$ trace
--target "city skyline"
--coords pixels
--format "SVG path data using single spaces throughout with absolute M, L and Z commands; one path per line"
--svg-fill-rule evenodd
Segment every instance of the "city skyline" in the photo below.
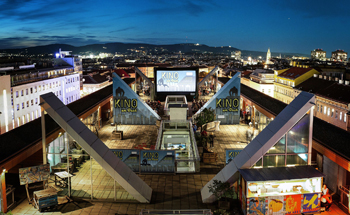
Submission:
M 350 50 L 350 43 L 346 37 L 350 32 L 345 26 L 350 14 L 345 11 L 350 2 L 346 1 L 333 2 L 312 0 L 305 2 L 298 0 L 292 2 L 268 0 L 263 2 L 257 0 L 232 2 L 228 0 L 218 2 L 209 0 L 203 1 L 192 0 L 171 2 L 158 0 L 124 2 L 118 1 L 77 1 L 67 0 L 57 1 L 49 0 L 45 1 L 23 0 L 8 0 L 0 3 L 0 49 L 29 47 L 34 46 L 61 43 L 77 46 L 90 44 L 114 42 L 159 44 L 196 43 L 212 46 L 231 46 L 243 50 L 265 51 L 269 48 L 274 52 L 289 52 L 309 54 L 311 50 L 321 48 L 327 52 L 327 58 L 336 49 Z

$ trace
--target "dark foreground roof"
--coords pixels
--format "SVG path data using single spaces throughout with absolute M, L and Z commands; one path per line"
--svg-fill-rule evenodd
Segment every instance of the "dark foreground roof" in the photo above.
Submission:
M 14 155 L 22 150 L 24 150 L 29 147 L 38 142 L 41 141 L 41 118 L 32 121 L 10 131 L 1 135 L 0 136 L 0 163 Z M 112 95 L 113 86 L 111 85 L 106 87 L 67 105 L 70 110 L 76 115 L 80 115 L 87 111 L 94 106 L 108 97 Z M 46 131 L 47 135 L 54 132 L 59 129 L 59 126 L 55 123 L 53 119 L 47 115 L 45 115 Z
M 284 103 L 265 94 L 258 91 L 243 84 L 241 84 L 241 94 L 246 97 L 256 104 L 262 107 L 276 116 L 288 105 Z
M 314 167 L 310 166 L 298 166 L 294 167 L 277 167 L 273 168 L 245 169 L 239 169 L 239 171 L 243 178 L 247 181 L 262 181 L 283 180 L 300 179 L 318 177 L 324 177 L 324 174 L 323 174 L 315 169 Z

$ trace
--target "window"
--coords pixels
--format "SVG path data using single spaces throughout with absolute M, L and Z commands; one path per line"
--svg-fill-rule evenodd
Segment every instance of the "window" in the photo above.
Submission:
M 28 108 L 29 106 L 29 101 L 26 102 L 27 106 Z
M 35 105 L 34 104 L 33 98 L 31 101 L 31 106 Z
M 324 114 L 326 114 L 327 110 L 327 108 L 328 107 L 324 106 Z
M 38 104 L 38 98 L 35 99 L 35 104 Z
M 330 113 L 330 108 L 328 108 L 327 116 L 328 115 L 329 117 Z
M 34 93 L 38 92 L 37 91 L 37 86 L 35 86 L 34 89 Z
M 344 122 L 346 122 L 346 117 L 347 119 L 346 113 L 344 113 Z
M 41 86 L 39 84 L 38 89 L 39 93 L 41 90 Z
M 26 89 L 26 95 L 28 95 L 28 89 Z
M 33 88 L 31 86 L 30 91 L 31 95 L 33 92 Z
M 52 83 L 50 83 L 50 90 L 52 87 Z
M 20 97 L 19 96 L 19 92 L 17 90 L 16 92 L 16 98 Z
M 331 116 L 332 118 L 334 115 L 334 109 L 332 109 Z
M 42 86 L 43 92 L 45 89 L 45 85 Z
M 23 90 L 21 90 L 21 96 L 25 95 L 23 94 Z
M 335 115 L 335 119 L 339 118 L 338 117 L 338 111 L 336 109 Z
M 19 111 L 19 104 L 15 105 L 17 106 L 17 111 Z
M 340 112 L 339 120 L 342 120 L 342 112 Z
M 22 109 L 24 109 L 24 102 L 22 102 Z

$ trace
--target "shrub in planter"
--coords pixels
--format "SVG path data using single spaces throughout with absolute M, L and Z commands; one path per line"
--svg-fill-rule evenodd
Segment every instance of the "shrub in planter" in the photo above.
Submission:
M 234 192 L 229 182 L 223 182 L 218 180 L 214 180 L 212 185 L 209 186 L 209 192 L 211 192 L 216 198 L 219 202 L 218 204 L 219 208 L 225 209 L 229 209 L 230 208 L 230 204 L 229 200 L 234 198 Z

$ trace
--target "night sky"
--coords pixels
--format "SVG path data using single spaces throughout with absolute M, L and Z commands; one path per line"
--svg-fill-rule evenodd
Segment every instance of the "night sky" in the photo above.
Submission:
M 292 52 L 309 54 L 312 49 L 321 48 L 327 51 L 327 57 L 336 49 L 343 49 L 350 53 L 350 34 L 349 11 L 350 1 L 346 0 L 329 1 L 321 0 L 247 0 L 242 1 L 226 0 L 215 1 L 209 0 L 179 0 L 175 1 L 163 0 L 66 0 L 0 0 L 0 49 L 32 46 L 56 43 L 64 43 L 76 46 L 96 43 L 117 42 L 163 44 L 188 43 L 198 43 L 213 46 L 230 46 L 245 50 L 267 51 L 270 46 L 272 52 Z

